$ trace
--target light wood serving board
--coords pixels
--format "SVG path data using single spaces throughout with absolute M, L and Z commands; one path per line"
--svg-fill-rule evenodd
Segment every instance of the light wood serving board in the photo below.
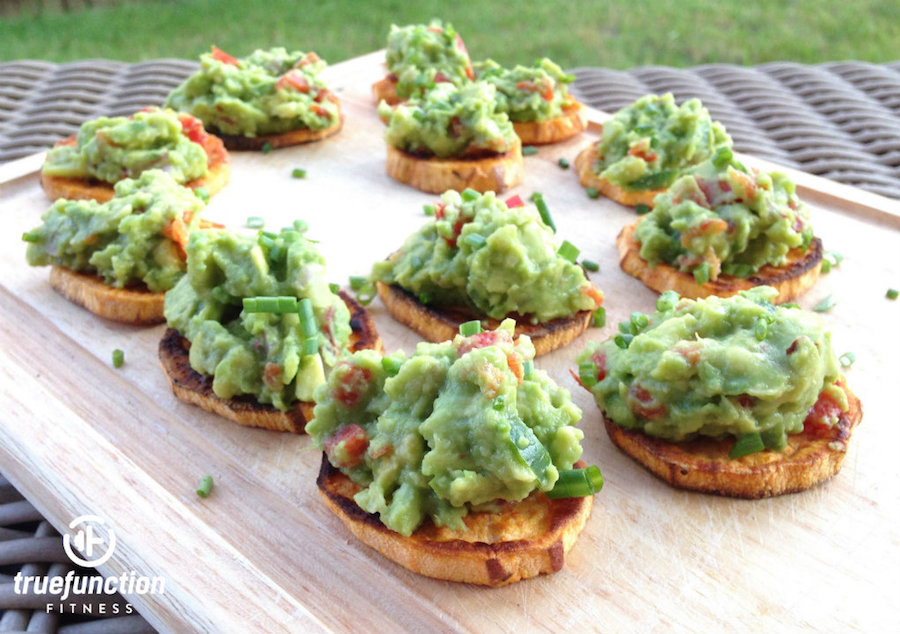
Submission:
M 900 302 L 885 299 L 885 290 L 900 287 L 900 218 L 896 202 L 795 172 L 813 209 L 814 226 L 827 247 L 845 255 L 844 262 L 799 301 L 808 309 L 830 294 L 838 303 L 823 317 L 832 328 L 836 352 L 854 351 L 857 363 L 847 372 L 849 386 L 861 397 L 865 414 L 839 475 L 814 491 L 767 500 L 743 501 L 674 490 L 656 479 L 613 447 L 602 431 L 598 408 L 567 372 L 587 340 L 609 336 L 633 310 L 652 311 L 656 295 L 618 269 L 614 237 L 635 213 L 605 199 L 589 200 L 572 170 L 560 169 L 558 158 L 570 160 L 597 135 L 590 133 L 526 158 L 525 183 L 511 193 L 543 192 L 560 233 L 602 268 L 590 278 L 605 292 L 608 323 L 536 363 L 569 389 L 583 411 L 584 459 L 600 466 L 607 481 L 586 528 L 560 573 L 494 590 L 437 581 L 411 574 L 356 542 L 320 501 L 314 483 L 320 458 L 307 437 L 243 428 L 175 400 L 158 366 L 156 348 L 164 327 L 134 328 L 106 322 L 67 302 L 48 287 L 48 269 L 27 267 L 21 237 L 49 206 L 32 171 L 40 157 L 0 167 L 3 230 L 0 254 L 0 468 L 62 531 L 74 517 L 90 512 L 106 518 L 119 539 L 114 557 L 100 569 L 114 576 L 128 570 L 166 577 L 165 595 L 128 597 L 158 629 L 177 631 L 708 631 L 713 629 L 881 631 L 898 623 L 896 591 L 900 568 Z M 271 229 L 303 217 L 329 261 L 329 279 L 345 284 L 349 274 L 364 274 L 426 220 L 421 206 L 437 198 L 393 182 L 384 172 L 382 130 L 368 86 L 383 74 L 378 53 L 329 67 L 329 81 L 341 97 L 346 119 L 340 135 L 319 143 L 265 154 L 234 153 L 232 181 L 211 203 L 205 216 L 240 229 L 248 216 L 263 216 Z M 414 348 L 418 336 L 393 322 L 377 299 L 371 306 L 387 350 Z M 204 473 L 215 478 L 214 494 L 203 500 L 193 493 Z M 114 348 L 125 350 L 125 366 L 115 370 L 109 361 Z M 295 166 L 308 170 L 306 179 L 291 178 Z

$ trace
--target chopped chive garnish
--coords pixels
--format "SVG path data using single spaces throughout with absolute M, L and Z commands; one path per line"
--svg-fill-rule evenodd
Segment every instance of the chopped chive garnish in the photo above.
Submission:
M 539 212 L 542 222 L 547 226 L 555 233 L 556 231 L 556 227 L 547 205 L 543 198 L 542 194 L 538 192 L 534 192 L 529 199 L 534 202 Z
M 584 497 L 595 494 L 602 489 L 604 482 L 600 469 L 595 464 L 583 469 L 565 469 L 559 470 L 559 477 L 552 489 L 546 493 L 547 497 L 553 499 L 579 497 Z
M 567 241 L 563 241 L 557 252 L 560 257 L 570 262 L 575 263 L 580 251 L 576 246 Z
M 350 286 L 352 290 L 357 291 L 363 288 L 368 282 L 368 278 L 363 276 L 350 276 L 349 279 Z
M 634 311 L 630 317 L 630 334 L 637 334 L 647 326 L 649 322 L 648 316 L 638 311 Z
M 460 194 L 463 201 L 470 202 L 478 199 L 482 195 L 475 190 L 470 188 L 465 188 Z
M 634 335 L 627 333 L 619 333 L 614 338 L 614 342 L 616 346 L 622 349 L 627 349 L 634 337 Z
M 264 313 L 281 314 L 297 312 L 297 298 L 292 296 L 273 296 L 271 297 L 261 296 L 259 297 L 253 297 L 243 298 L 242 302 L 244 311 L 248 313 Z
M 589 389 L 598 383 L 598 377 L 597 366 L 591 361 L 580 362 L 578 367 L 579 373 L 579 379 L 584 387 Z
M 703 262 L 702 264 L 693 269 L 693 276 L 695 280 L 698 285 L 702 285 L 708 282 L 710 278 L 709 266 L 708 262 Z
M 426 305 L 433 301 L 433 296 L 429 293 L 424 292 L 419 294 L 417 298 L 420 304 Z
M 486 239 L 481 235 L 477 233 L 469 233 L 462 239 L 464 243 L 470 246 L 474 249 L 478 249 L 486 244 Z
M 481 322 L 478 320 L 473 320 L 460 324 L 459 328 L 459 332 L 462 336 L 466 337 L 477 334 L 482 332 Z
M 843 354 L 838 358 L 840 363 L 843 368 L 848 368 L 852 366 L 856 359 L 856 355 L 852 352 L 847 352 Z
M 569 161 L 565 158 L 559 158 L 558 163 L 559 167 L 563 169 L 567 169 L 571 166 L 570 165 Z
M 293 178 L 301 179 L 306 177 L 307 173 L 306 169 L 298 168 L 294 168 L 291 173 Z
M 635 205 L 635 212 L 639 215 L 644 215 L 650 212 L 652 208 L 648 205 L 643 203 L 639 203 Z
M 199 497 L 204 498 L 208 497 L 213 487 L 213 479 L 211 475 L 205 475 L 202 479 L 200 484 L 196 491 L 196 493 Z
M 373 286 L 370 290 L 362 291 L 358 292 L 356 298 L 359 303 L 363 306 L 367 306 L 373 301 L 376 294 Z
M 305 220 L 301 219 L 295 219 L 292 224 L 293 228 L 300 233 L 304 233 L 308 230 L 309 226 Z
M 767 328 L 768 324 L 766 320 L 762 318 L 757 318 L 755 323 L 754 330 L 754 334 L 756 339 L 761 342 L 765 340 L 767 335 Z
M 336 283 L 329 283 L 329 288 L 332 293 L 336 295 L 338 294 L 340 290 L 340 286 Z
M 761 435 L 757 432 L 744 435 L 737 439 L 729 453 L 730 459 L 737 459 L 764 450 L 765 448 Z
M 630 321 L 623 321 L 618 323 L 618 332 L 625 334 L 631 334 L 631 325 Z
M 493 400 L 492 407 L 495 411 L 503 411 L 505 408 L 505 400 L 503 395 L 499 395 Z
M 716 152 L 712 159 L 713 164 L 717 169 L 721 169 L 733 160 L 733 153 L 731 149 L 727 147 L 720 147 Z
M 436 209 L 434 205 L 428 204 L 427 204 L 423 206 L 423 210 L 426 216 L 430 217 L 434 217 Z
M 529 379 L 533 376 L 534 370 L 534 364 L 533 360 L 528 360 L 523 363 L 523 376 L 525 379 Z
M 195 196 L 201 199 L 205 203 L 209 203 L 210 195 L 208 189 L 204 187 L 197 187 L 193 189 Z
M 594 272 L 599 271 L 600 267 L 598 263 L 591 260 L 582 260 L 581 264 L 586 270 Z
M 315 337 L 318 332 L 315 316 L 311 300 L 308 298 L 302 298 L 299 302 L 298 309 L 300 324 L 300 329 L 304 338 Z
M 596 199 L 599 198 L 600 193 L 598 189 L 594 187 L 586 187 L 585 191 L 588 197 L 592 199 Z
M 315 355 L 319 349 L 319 341 L 318 336 L 313 335 L 303 339 L 301 351 L 301 356 L 308 356 Z
M 680 298 L 679 294 L 673 290 L 667 290 L 661 294 L 656 303 L 656 307 L 658 311 L 663 312 L 673 309 Z
M 813 307 L 813 310 L 817 312 L 825 312 L 831 309 L 836 303 L 832 295 L 829 295 Z
M 123 350 L 119 349 L 114 349 L 112 353 L 112 365 L 116 368 L 120 368 L 124 363 L 125 356 Z
M 605 307 L 600 306 L 593 312 L 592 323 L 593 327 L 604 327 L 606 323 L 606 312 Z
M 893 288 L 889 288 L 886 293 L 886 298 L 892 300 L 896 300 L 900 295 L 900 291 L 897 291 L 899 290 Z
M 800 309 L 800 305 L 795 302 L 788 302 L 790 303 L 781 304 L 782 309 L 783 308 L 790 309 Z
M 36 231 L 32 231 L 30 232 L 26 232 L 22 234 L 22 240 L 26 242 L 32 243 L 36 243 L 40 241 L 40 233 Z
M 832 267 L 831 261 L 828 258 L 824 257 L 821 264 L 821 274 L 829 274 Z
M 399 372 L 402 365 L 402 362 L 398 360 L 391 357 L 382 357 L 381 363 L 382 367 L 389 376 L 396 376 Z
M 265 225 L 265 220 L 261 217 L 256 216 L 252 216 L 247 218 L 245 224 L 247 228 L 256 229 L 262 229 Z
M 273 147 L 271 143 L 267 141 L 262 145 L 261 150 L 264 154 L 267 154 L 272 151 Z
M 539 150 L 534 146 L 529 145 L 522 147 L 521 152 L 523 156 L 530 156 L 538 154 Z
M 835 251 L 828 251 L 823 255 L 822 268 L 822 273 L 828 274 L 832 268 L 840 265 L 843 259 L 843 255 Z

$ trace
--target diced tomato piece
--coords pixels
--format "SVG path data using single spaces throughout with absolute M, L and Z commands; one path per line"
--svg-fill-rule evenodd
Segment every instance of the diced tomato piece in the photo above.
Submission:
M 509 336 L 506 331 L 498 330 L 496 331 L 487 331 L 475 334 L 470 336 L 465 339 L 458 349 L 457 355 L 460 357 L 473 349 L 486 347 L 494 345 L 500 341 L 504 333 L 508 340 Z
M 297 67 L 302 67 L 319 62 L 320 60 L 319 56 L 314 52 L 311 51 L 305 54 L 303 58 L 297 63 Z
M 528 92 L 539 92 L 539 88 L 535 82 L 529 80 L 527 81 L 520 81 L 516 83 L 516 89 Z
M 825 436 L 832 430 L 833 426 L 839 421 L 842 411 L 840 404 L 827 392 L 823 391 L 819 396 L 816 402 L 810 409 L 804 423 L 804 431 L 815 436 Z
M 796 350 L 798 346 L 799 338 L 796 338 L 790 345 L 786 350 L 786 355 L 790 355 Z
M 340 372 L 339 381 L 334 393 L 336 399 L 342 403 L 345 407 L 354 407 L 364 392 L 368 388 L 371 378 L 371 371 L 367 368 L 356 366 L 348 362 L 341 362 L 336 366 L 335 371 Z
M 183 132 L 190 140 L 203 146 L 208 136 L 201 121 L 192 115 L 185 113 L 180 113 L 178 116 Z
M 427 28 L 428 31 L 436 33 L 441 33 L 443 32 L 443 28 L 439 26 L 435 25 L 429 25 Z
M 461 232 L 461 230 L 466 221 L 460 217 L 454 224 L 452 229 L 454 236 L 453 238 L 444 238 L 450 247 L 456 248 L 457 244 L 457 239 Z
M 186 248 L 189 237 L 189 233 L 183 217 L 179 215 L 174 218 L 162 228 L 162 234 L 174 242 L 180 258 L 186 261 Z
M 597 351 L 591 357 L 591 361 L 597 368 L 597 382 L 601 381 L 607 376 L 606 363 L 606 356 L 604 353 Z
M 450 82 L 450 80 L 446 75 L 439 71 L 435 73 L 434 80 L 437 83 L 443 83 Z
M 546 101 L 552 101 L 554 94 L 552 83 L 548 81 L 544 83 L 541 93 L 542 98 Z
M 263 374 L 263 379 L 266 386 L 273 391 L 280 391 L 283 386 L 281 381 L 282 369 L 278 364 L 269 362 L 265 364 Z
M 467 64 L 466 68 L 465 69 L 465 73 L 468 79 L 473 80 L 475 79 L 475 76 L 473 68 L 471 64 Z
M 644 138 L 636 142 L 629 148 L 628 153 L 629 155 L 634 156 L 648 162 L 652 162 L 658 159 L 658 155 L 651 150 L 650 139 Z
M 318 116 L 323 117 L 331 117 L 327 110 L 315 103 L 309 109 Z
M 355 466 L 361 463 L 369 444 L 369 440 L 365 430 L 359 425 L 354 423 L 343 426 L 324 443 L 324 449 L 329 460 L 334 466 L 348 468 Z
M 664 415 L 666 411 L 665 404 L 657 402 L 649 392 L 639 384 L 634 384 L 629 388 L 628 393 L 631 409 L 636 414 L 645 418 L 650 419 L 656 418 Z
M 518 194 L 516 194 L 507 199 L 505 202 L 508 208 L 516 208 L 525 206 L 524 202 Z
M 719 189 L 723 192 L 728 192 L 732 191 L 732 187 L 728 181 L 721 178 L 718 182 Z
M 275 85 L 276 89 L 280 89 L 291 88 L 301 93 L 309 93 L 310 87 L 308 80 L 301 70 L 291 69 L 279 78 Z
M 595 309 L 601 306 L 603 302 L 604 297 L 602 292 L 591 284 L 589 283 L 581 286 L 581 292 L 593 300 L 595 304 Z
M 444 210 L 445 208 L 445 204 L 441 202 L 438 202 L 434 204 L 435 210 L 435 214 L 434 216 L 436 220 L 444 219 L 445 214 Z
M 522 364 L 518 356 L 514 354 L 507 354 L 507 362 L 510 369 L 515 375 L 519 384 L 521 384 L 524 376 L 524 369 Z
M 239 61 L 234 57 L 226 53 L 217 47 L 212 45 L 211 52 L 213 59 L 223 63 L 235 66 L 239 66 Z
M 739 394 L 736 398 L 737 403 L 743 407 L 748 408 L 752 408 L 755 402 L 755 398 L 748 394 Z

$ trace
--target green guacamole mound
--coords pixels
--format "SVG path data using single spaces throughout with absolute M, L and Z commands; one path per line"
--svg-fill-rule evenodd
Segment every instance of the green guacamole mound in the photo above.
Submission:
M 165 316 L 169 325 L 190 341 L 190 365 L 199 373 L 213 376 L 213 390 L 219 398 L 227 399 L 246 394 L 285 411 L 296 400 L 311 401 L 314 389 L 324 381 L 324 365 L 332 366 L 347 347 L 351 330 L 349 309 L 331 289 L 325 279 L 325 262 L 313 243 L 303 235 L 306 226 L 298 221 L 295 226 L 276 233 L 262 232 L 256 237 L 243 236 L 225 229 L 196 231 L 191 234 L 187 249 L 188 261 L 187 274 L 165 297 Z M 318 352 L 303 355 L 303 340 L 298 313 L 277 314 L 243 311 L 243 298 L 289 296 L 310 299 L 318 329 Z
M 272 135 L 304 128 L 314 130 L 324 129 L 338 121 L 340 115 L 337 100 L 320 78 L 320 73 L 327 64 L 314 53 L 291 51 L 279 47 L 266 50 L 257 50 L 245 58 L 235 59 L 215 49 L 210 53 L 201 55 L 201 69 L 179 86 L 167 97 L 166 106 L 192 114 L 202 120 L 206 127 L 231 135 L 249 136 Z
M 203 146 L 188 137 L 182 125 L 181 116 L 172 111 L 149 108 L 128 117 L 103 117 L 82 123 L 77 134 L 75 145 L 63 145 L 49 149 L 42 171 L 45 175 L 70 178 L 95 179 L 113 184 L 124 178 L 133 178 L 150 169 L 163 169 L 177 182 L 183 184 L 206 175 L 208 171 L 208 158 Z
M 476 64 L 476 79 L 494 85 L 497 90 L 498 109 L 506 113 L 512 122 L 543 122 L 562 116 L 563 109 L 574 104 L 575 100 L 568 93 L 567 85 L 574 81 L 574 75 L 564 73 L 559 66 L 547 58 L 542 58 L 530 67 L 518 65 L 510 69 L 504 68 L 492 60 L 487 60 Z
M 596 308 L 596 304 L 589 294 L 592 288 L 581 267 L 557 254 L 559 245 L 551 229 L 543 223 L 537 210 L 532 205 L 510 208 L 492 192 L 482 194 L 466 189 L 462 194 L 455 191 L 446 191 L 436 206 L 435 216 L 409 237 L 399 251 L 387 260 L 375 264 L 371 276 L 374 280 L 398 286 L 416 295 L 422 303 L 453 307 L 465 307 L 477 314 L 499 319 L 512 315 L 538 323 Z
M 597 146 L 598 160 L 593 170 L 602 178 L 627 190 L 651 190 L 667 188 L 688 168 L 712 157 L 719 147 L 731 147 L 732 141 L 721 124 L 712 121 L 708 112 L 698 99 L 691 99 L 676 107 L 672 94 L 668 93 L 662 96 L 650 95 L 642 97 L 631 105 L 618 111 L 612 118 L 604 123 L 602 137 Z
M 185 272 L 185 264 L 169 231 L 173 222 L 184 223 L 186 231 L 192 229 L 199 220 L 199 212 L 206 206 L 192 191 L 178 184 L 167 174 L 158 170 L 148 170 L 136 179 L 126 179 L 116 184 L 114 197 L 105 204 L 90 200 L 57 200 L 42 217 L 43 224 L 22 236 L 29 242 L 26 253 L 27 262 L 32 266 L 55 265 L 100 276 L 108 285 L 119 288 L 142 283 L 152 292 L 161 292 L 170 289 Z
M 506 153 L 512 149 L 517 139 L 514 129 L 506 114 L 498 110 L 495 86 L 482 82 L 471 82 L 461 87 L 448 83 L 440 83 L 419 98 L 411 99 L 392 108 L 384 101 L 379 104 L 378 113 L 387 123 L 385 138 L 387 143 L 403 151 L 422 157 L 455 158 L 475 158 Z
M 702 266 L 708 269 L 709 279 L 717 279 L 720 272 L 746 278 L 765 265 L 781 266 L 786 263 L 788 251 L 794 248 L 806 248 L 813 236 L 808 207 L 797 198 L 794 185 L 782 172 L 763 173 L 751 171 L 733 160 L 716 160 L 705 162 L 675 182 L 667 192 L 656 197 L 652 212 L 641 218 L 635 232 L 635 238 L 641 245 L 640 256 L 649 263 L 668 263 L 682 271 L 691 272 Z M 724 150 L 723 155 L 730 155 L 730 150 Z
M 672 291 L 669 305 L 647 317 L 636 312 L 631 321 L 620 324 L 620 330 L 630 330 L 624 343 L 612 339 L 591 343 L 577 358 L 582 383 L 589 388 L 606 417 L 619 426 L 674 442 L 702 436 L 720 439 L 759 433 L 767 449 L 783 450 L 787 435 L 802 432 L 809 411 L 825 390 L 847 411 L 846 393 L 835 384 L 841 377 L 829 334 L 819 316 L 796 308 L 775 307 L 770 300 L 778 293 L 770 287 L 757 287 L 730 298 L 709 297 L 703 300 L 678 299 Z
M 427 25 L 421 24 L 400 27 L 392 25 L 387 39 L 386 56 L 387 71 L 397 79 L 396 92 L 401 99 L 419 95 L 432 87 L 437 83 L 447 82 L 458 85 L 466 83 L 474 77 L 469 56 L 460 36 L 449 23 L 445 25 L 436 20 Z
M 549 491 L 557 481 L 560 469 L 570 469 L 580 456 L 583 433 L 573 426 L 582 416 L 567 390 L 556 385 L 545 372 L 528 367 L 535 351 L 528 336 L 512 340 L 514 322 L 507 320 L 498 329 L 438 344 L 420 343 L 410 358 L 401 351 L 385 358 L 372 351 L 361 351 L 340 362 L 316 396 L 315 418 L 305 428 L 318 448 L 323 448 L 330 461 L 363 488 L 354 499 L 366 511 L 379 514 L 384 525 L 408 537 L 427 517 L 440 526 L 464 529 L 462 518 L 470 511 L 491 509 L 495 500 L 520 501 L 536 490 Z

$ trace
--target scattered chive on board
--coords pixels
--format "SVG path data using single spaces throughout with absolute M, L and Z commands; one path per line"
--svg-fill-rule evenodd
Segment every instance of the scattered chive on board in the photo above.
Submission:
M 295 178 L 301 179 L 306 177 L 307 173 L 308 172 L 304 169 L 300 168 L 294 168 L 292 171 L 292 177 Z
M 261 150 L 264 154 L 266 154 L 270 153 L 273 149 L 272 144 L 268 141 L 267 141 L 262 145 Z
M 899 290 L 893 288 L 889 288 L 886 293 L 886 298 L 890 300 L 896 300 L 900 295 L 900 291 L 897 291 Z
M 844 353 L 838 358 L 840 365 L 844 368 L 849 368 L 852 366 L 856 359 L 855 353 L 849 351 Z
M 596 199 L 599 198 L 600 194 L 599 190 L 594 187 L 586 187 L 585 191 L 588 197 L 592 199 Z
M 814 312 L 825 312 L 831 309 L 836 303 L 832 295 L 826 297 L 813 307 Z
M 563 169 L 568 169 L 570 166 L 570 162 L 565 158 L 560 158 L 558 161 L 558 166 Z
M 199 497 L 204 498 L 208 497 L 212 489 L 214 484 L 213 479 L 211 475 L 205 475 L 202 479 L 200 484 L 196 491 L 196 493 Z
M 587 270 L 594 272 L 599 271 L 600 265 L 592 260 L 582 260 L 582 266 Z
M 256 229 L 262 229 L 265 225 L 265 221 L 262 217 L 256 216 L 248 217 L 245 223 L 247 228 Z
M 522 147 L 521 152 L 523 156 L 530 156 L 538 154 L 539 150 L 535 146 L 530 145 Z
M 113 350 L 112 355 L 112 363 L 113 367 L 118 368 L 122 367 L 124 363 L 125 358 L 124 351 L 118 348 Z

